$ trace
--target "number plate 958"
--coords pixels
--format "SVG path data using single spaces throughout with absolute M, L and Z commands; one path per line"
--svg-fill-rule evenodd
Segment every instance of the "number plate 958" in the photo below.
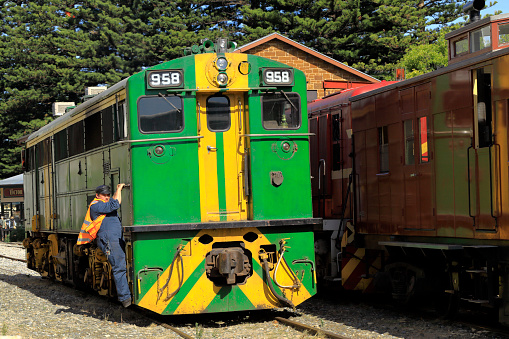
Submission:
M 163 70 L 161 71 L 151 71 L 147 72 L 147 80 L 148 88 L 158 88 L 177 87 L 181 87 L 183 83 L 183 74 L 182 70 Z
M 287 68 L 265 68 L 262 72 L 262 81 L 264 85 L 292 85 L 294 80 L 293 73 L 293 69 Z

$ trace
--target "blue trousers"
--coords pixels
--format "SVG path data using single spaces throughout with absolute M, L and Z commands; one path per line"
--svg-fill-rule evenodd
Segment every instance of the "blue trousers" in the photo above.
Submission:
M 122 237 L 114 232 L 99 232 L 97 238 L 97 246 L 103 251 L 112 267 L 113 278 L 114 278 L 118 299 L 121 302 L 131 298 L 131 294 L 129 288 L 127 280 L 126 271 L 125 243 Z

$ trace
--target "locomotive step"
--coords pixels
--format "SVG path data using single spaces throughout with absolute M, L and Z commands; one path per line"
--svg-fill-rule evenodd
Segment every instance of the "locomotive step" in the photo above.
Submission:
M 487 273 L 487 269 L 485 268 L 481 269 L 477 269 L 469 270 L 465 270 L 465 272 L 470 273 L 479 273 L 477 274 Z
M 472 303 L 478 304 L 485 305 L 489 304 L 489 300 L 475 299 L 460 298 L 462 299 L 460 300 L 466 301 Z

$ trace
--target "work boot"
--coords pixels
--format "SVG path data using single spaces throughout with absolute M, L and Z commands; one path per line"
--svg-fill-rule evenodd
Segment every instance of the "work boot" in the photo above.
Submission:
M 126 308 L 128 308 L 131 304 L 131 299 L 129 299 L 131 298 L 127 299 L 121 302 L 123 307 Z

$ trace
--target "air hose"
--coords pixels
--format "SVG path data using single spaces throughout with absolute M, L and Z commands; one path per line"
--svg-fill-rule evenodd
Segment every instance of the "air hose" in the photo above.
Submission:
M 267 283 L 272 293 L 281 303 L 282 304 L 288 307 L 295 308 L 294 304 L 289 300 L 277 294 L 273 287 L 272 282 L 270 277 L 269 266 L 267 261 L 266 258 L 262 257 L 263 265 L 264 270 L 266 275 Z
M 170 266 L 170 270 L 169 275 L 166 282 L 162 288 L 158 289 L 158 295 L 157 300 L 158 300 L 162 297 L 163 292 L 168 286 L 172 275 L 175 262 L 179 257 L 181 250 L 182 252 L 182 248 L 183 247 L 179 246 Z M 182 273 L 179 280 L 179 285 L 177 289 L 171 293 L 168 293 L 167 297 L 164 299 L 164 303 L 170 300 L 173 296 L 177 294 L 182 286 L 184 277 L 184 269 L 183 262 L 182 258 L 180 258 L 181 270 Z
M 294 285 L 288 286 L 283 286 L 278 283 L 276 279 L 277 272 L 281 261 L 282 259 L 288 268 L 290 267 L 287 263 L 285 257 L 284 259 L 285 248 L 286 247 L 282 246 L 281 251 L 274 273 L 273 277 L 274 282 L 278 287 L 288 289 L 299 288 L 301 284 L 300 282 L 291 269 L 289 269 L 291 273 L 294 283 Z

